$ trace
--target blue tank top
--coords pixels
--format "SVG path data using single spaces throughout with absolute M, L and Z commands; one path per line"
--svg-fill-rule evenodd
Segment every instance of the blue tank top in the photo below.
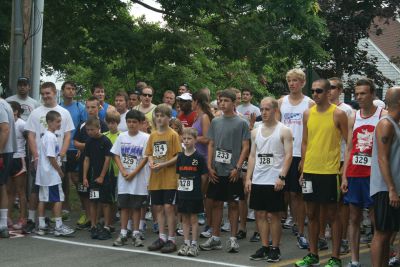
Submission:
M 105 119 L 108 107 L 109 107 L 109 104 L 105 102 L 104 103 L 102 107 L 99 111 L 98 116 L 99 114 L 99 119 L 103 121 L 105 121 Z

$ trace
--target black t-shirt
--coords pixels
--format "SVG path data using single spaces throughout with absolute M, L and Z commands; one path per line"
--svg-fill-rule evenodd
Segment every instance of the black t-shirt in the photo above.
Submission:
M 111 142 L 106 136 L 102 135 L 98 138 L 89 138 L 86 143 L 85 148 L 85 155 L 90 159 L 89 162 L 90 162 L 88 179 L 95 179 L 100 176 L 101 172 L 103 168 L 106 156 L 112 156 L 112 153 L 110 151 L 112 147 Z M 106 175 L 108 175 L 108 171 Z
M 188 156 L 185 155 L 184 152 L 179 152 L 176 165 L 176 171 L 179 175 L 178 184 L 178 199 L 204 199 L 201 190 L 201 175 L 208 173 L 204 158 L 196 150 L 192 155 Z

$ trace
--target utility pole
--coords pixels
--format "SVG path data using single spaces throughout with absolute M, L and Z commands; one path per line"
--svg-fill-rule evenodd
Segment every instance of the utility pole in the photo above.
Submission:
M 9 87 L 12 94 L 16 94 L 16 85 L 18 77 L 22 76 L 23 66 L 23 55 L 22 57 L 23 49 L 23 40 L 24 38 L 23 33 L 22 0 L 13 0 L 12 12 L 12 23 L 11 36 L 10 59 Z
M 41 69 L 41 62 L 42 46 L 43 22 L 44 0 L 36 0 L 34 3 L 34 7 L 37 12 L 34 12 L 34 29 L 38 29 L 37 33 L 33 37 L 33 51 L 32 68 L 31 87 L 32 97 L 37 100 L 39 100 L 40 75 Z

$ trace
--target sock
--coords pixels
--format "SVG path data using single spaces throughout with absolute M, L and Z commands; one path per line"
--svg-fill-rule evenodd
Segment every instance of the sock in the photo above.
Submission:
M 127 229 L 121 229 L 121 235 L 125 237 L 127 236 Z
M 45 221 L 45 217 L 38 217 L 39 221 L 39 227 L 41 228 L 45 228 L 46 226 Z
M 0 228 L 6 228 L 8 227 L 7 222 L 7 217 L 8 209 L 0 209 Z
M 132 220 L 130 220 L 132 219 L 128 220 L 127 229 L 132 231 Z
M 188 246 L 190 246 L 190 240 L 184 240 L 184 243 Z
M 146 226 L 146 221 L 144 220 L 140 220 L 139 227 L 140 230 L 144 230 L 145 224 Z
M 237 238 L 233 236 L 233 238 L 231 235 L 230 240 L 235 241 L 236 239 Z
M 214 236 L 215 235 L 212 236 L 213 240 L 218 241 L 220 241 L 220 237 Z
M 134 230 L 133 232 L 133 236 L 137 236 L 141 233 L 137 230 Z
M 167 241 L 167 237 L 166 234 L 161 234 L 160 232 L 159 237 L 159 238 L 165 242 Z
M 55 220 L 56 224 L 56 228 L 60 228 L 62 224 L 62 218 L 60 217 L 56 217 Z
M 35 222 L 36 216 L 36 210 L 28 210 L 28 220 L 32 220 L 30 221 Z
M 352 264 L 358 266 L 359 262 L 357 261 L 351 261 Z
M 174 244 L 176 241 L 176 237 L 174 236 L 168 236 L 168 241 L 172 241 Z
M 197 246 L 197 240 L 192 240 L 191 243 L 192 246 Z

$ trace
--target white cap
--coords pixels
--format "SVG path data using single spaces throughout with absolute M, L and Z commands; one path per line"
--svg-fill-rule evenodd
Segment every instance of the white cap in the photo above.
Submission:
M 182 95 L 175 97 L 178 99 L 189 101 L 192 101 L 192 95 L 189 93 L 183 93 Z

